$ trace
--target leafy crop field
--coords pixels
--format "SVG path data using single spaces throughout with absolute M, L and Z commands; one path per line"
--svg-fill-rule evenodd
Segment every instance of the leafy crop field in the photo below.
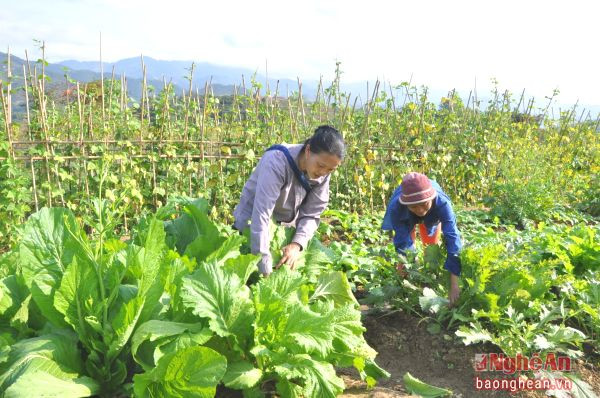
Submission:
M 510 396 L 507 391 L 480 391 L 473 386 L 476 377 L 570 382 L 570 391 L 518 391 L 517 396 L 595 397 L 600 390 L 600 275 L 600 148 L 598 120 L 576 107 L 552 114 L 553 97 L 540 103 L 496 89 L 485 105 L 474 94 L 463 100 L 453 90 L 437 104 L 431 103 L 425 88 L 377 83 L 366 99 L 339 92 L 340 65 L 330 86 L 322 83 L 315 101 L 250 80 L 229 97 L 213 97 L 210 86 L 176 95 L 167 83 L 160 93 L 145 85 L 140 103 L 128 97 L 126 81 L 119 77 L 84 86 L 66 78 L 68 89 L 61 93 L 46 89 L 41 59 L 25 74 L 28 114 L 13 118 L 10 105 L 17 73 L 2 76 L 0 129 L 0 396 L 9 397 L 208 397 L 463 396 Z M 297 270 L 282 268 L 266 279 L 257 275 L 257 257 L 249 254 L 248 238 L 231 230 L 231 213 L 244 183 L 265 147 L 278 142 L 302 142 L 319 124 L 332 124 L 344 133 L 349 155 L 332 177 L 330 205 Z M 405 172 L 412 170 L 424 172 L 439 182 L 457 206 L 458 225 L 464 240 L 460 300 L 453 308 L 447 305 L 448 274 L 443 268 L 444 246 L 417 247 L 401 273 L 390 237 L 380 229 L 385 203 Z M 478 354 L 534 357 L 551 364 L 554 357 L 570 358 L 570 370 L 548 367 L 507 372 L 477 372 L 473 366 Z M 275 259 L 293 231 L 273 226 L 272 252 Z
M 382 365 L 402 363 L 400 372 L 418 368 L 432 380 L 439 380 L 466 395 L 473 394 L 473 360 L 476 353 L 501 352 L 510 357 L 554 354 L 559 353 L 569 356 L 589 381 L 590 389 L 574 392 L 572 396 L 585 396 L 598 387 L 598 271 L 600 255 L 599 226 L 594 222 L 573 225 L 549 226 L 542 223 L 529 230 L 519 231 L 512 226 L 491 223 L 483 212 L 461 211 L 457 216 L 463 228 L 466 247 L 461 256 L 463 263 L 463 289 L 459 303 L 453 309 L 447 306 L 448 275 L 443 270 L 443 257 L 439 246 L 432 246 L 419 250 L 402 274 L 398 274 L 393 266 L 393 245 L 372 226 L 379 217 L 368 219 L 337 211 L 331 211 L 332 223 L 321 228 L 340 269 L 345 272 L 355 291 L 364 293 L 361 302 L 369 305 L 368 325 L 390 340 L 373 335 L 374 344 L 387 359 Z M 402 352 L 412 359 L 406 362 L 389 357 L 390 352 Z M 415 338 L 418 350 L 409 342 Z M 566 375 L 575 379 L 577 372 Z M 538 372 L 537 377 L 548 376 Z
M 338 271 L 324 269 L 317 241 L 306 250 L 302 272 L 283 271 L 254 283 L 247 283 L 256 271 L 257 256 L 241 253 L 245 238 L 237 234 L 224 234 L 206 217 L 207 203 L 203 200 L 182 204 L 182 214 L 172 220 L 172 208 L 161 208 L 157 214 L 144 218 L 136 228 L 131 240 L 124 241 L 112 233 L 110 211 L 97 201 L 98 223 L 81 225 L 67 208 L 42 209 L 27 221 L 19 251 L 11 252 L 4 257 L 4 314 L 11 328 L 3 334 L 2 389 L 7 396 L 72 392 L 72 396 L 113 396 L 123 394 L 127 388 L 137 396 L 213 396 L 218 383 L 245 391 L 245 395 L 260 395 L 261 384 L 272 382 L 281 394 L 290 396 L 337 396 L 345 387 L 334 367 L 355 367 L 370 385 L 387 373 L 374 362 L 376 353 L 364 340 L 360 312 L 345 275 Z M 15 334 L 23 336 L 41 327 L 35 338 L 13 339 Z M 94 228 L 99 234 L 92 240 L 84 231 L 86 226 Z

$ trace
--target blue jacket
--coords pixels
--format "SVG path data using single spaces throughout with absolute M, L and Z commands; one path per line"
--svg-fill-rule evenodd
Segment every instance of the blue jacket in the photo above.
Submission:
M 420 223 L 424 223 L 429 235 L 433 235 L 436 231 L 437 225 L 441 222 L 443 237 L 447 250 L 448 255 L 445 263 L 444 268 L 456 275 L 460 275 L 461 269 L 459 254 L 462 245 L 456 223 L 456 219 L 452 209 L 451 201 L 438 184 L 434 181 L 430 180 L 437 194 L 428 213 L 422 218 L 409 211 L 407 206 L 400 203 L 399 198 L 403 188 L 400 186 L 395 190 L 390 200 L 383 221 L 382 230 L 394 230 L 394 244 L 398 253 L 404 254 L 406 250 L 414 250 L 414 243 L 410 236 L 410 232 L 414 229 L 415 225 Z

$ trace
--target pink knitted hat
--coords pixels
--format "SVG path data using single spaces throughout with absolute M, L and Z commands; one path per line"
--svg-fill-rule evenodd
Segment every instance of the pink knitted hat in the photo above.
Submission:
M 401 184 L 402 192 L 399 198 L 399 203 L 406 205 L 410 205 L 419 204 L 431 200 L 436 197 L 436 192 L 426 175 L 415 172 L 411 172 L 404 176 Z

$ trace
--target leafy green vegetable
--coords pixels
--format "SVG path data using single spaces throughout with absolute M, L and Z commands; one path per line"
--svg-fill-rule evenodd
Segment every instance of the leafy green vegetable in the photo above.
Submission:
M 403 377 L 403 379 L 406 389 L 411 393 L 426 398 L 431 398 L 444 397 L 452 395 L 452 391 L 429 385 L 412 376 L 408 371 Z
M 336 305 L 353 304 L 358 305 L 355 298 L 352 293 L 347 279 L 343 273 L 339 272 L 331 272 L 323 274 L 319 277 L 313 294 L 310 301 L 322 299 L 331 299 Z
M 189 397 L 200 398 L 210 398 L 214 397 L 217 385 L 225 374 L 227 363 L 226 359 L 215 351 L 206 347 L 190 347 L 164 355 L 158 362 L 157 366 L 148 373 L 134 375 L 134 390 L 137 398 L 163 396 L 185 398 Z
M 259 369 L 254 367 L 254 365 L 245 361 L 239 361 L 228 365 L 227 371 L 223 379 L 223 383 L 230 388 L 243 390 L 252 388 L 263 378 L 263 372 Z
M 250 289 L 243 284 L 238 275 L 232 272 L 225 272 L 223 268 L 214 262 L 202 264 L 191 276 L 184 278 L 182 295 L 185 306 L 191 309 L 193 313 L 201 317 L 209 319 L 209 327 L 213 332 L 222 337 L 232 336 L 241 345 L 245 345 L 252 335 L 252 322 L 254 310 L 250 296 Z
M 179 349 L 198 344 L 203 344 L 209 340 L 213 333 L 201 323 L 189 324 L 157 320 L 151 320 L 139 326 L 136 331 L 131 340 L 131 351 L 134 358 L 146 371 L 150 371 L 164 354 L 176 351 Z
M 74 237 L 82 234 L 70 210 L 59 208 L 44 208 L 30 217 L 24 227 L 23 238 L 20 244 L 20 259 L 22 266 L 23 279 L 29 288 L 33 299 L 48 320 L 57 326 L 62 327 L 66 325 L 63 316 L 53 306 L 55 293 L 62 275 L 66 270 L 72 259 L 78 252 L 87 255 Z
M 70 335 L 47 334 L 40 337 L 22 340 L 11 346 L 4 361 L 0 365 L 0 392 L 14 396 L 18 396 L 18 392 L 29 386 L 30 391 L 43 391 L 43 388 L 48 388 L 48 392 L 56 394 L 65 386 L 65 392 L 71 391 L 74 397 L 94 395 L 99 389 L 98 384 L 91 379 L 79 376 L 83 371 L 83 362 L 74 337 Z M 90 390 L 90 395 L 76 395 L 85 393 L 86 389 Z M 34 377 L 39 375 L 39 379 Z
M 54 398 L 69 398 L 90 397 L 95 395 L 100 391 L 99 386 L 96 381 L 88 377 L 82 377 L 71 379 L 61 379 L 48 372 L 42 370 L 29 372 L 21 377 L 4 392 L 4 398 L 17 398 L 31 396 Z

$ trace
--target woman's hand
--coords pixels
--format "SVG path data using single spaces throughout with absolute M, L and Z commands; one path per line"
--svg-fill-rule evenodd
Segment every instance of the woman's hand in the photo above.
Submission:
M 460 289 L 458 281 L 458 276 L 454 274 L 450 273 L 450 288 L 448 296 L 449 303 L 449 307 L 453 307 L 457 302 L 459 298 L 460 294 Z
M 281 265 L 285 264 L 289 265 L 291 270 L 293 270 L 302 248 L 301 248 L 300 244 L 296 243 L 297 242 L 292 242 L 282 248 L 282 258 L 276 266 L 276 268 L 280 268 Z

